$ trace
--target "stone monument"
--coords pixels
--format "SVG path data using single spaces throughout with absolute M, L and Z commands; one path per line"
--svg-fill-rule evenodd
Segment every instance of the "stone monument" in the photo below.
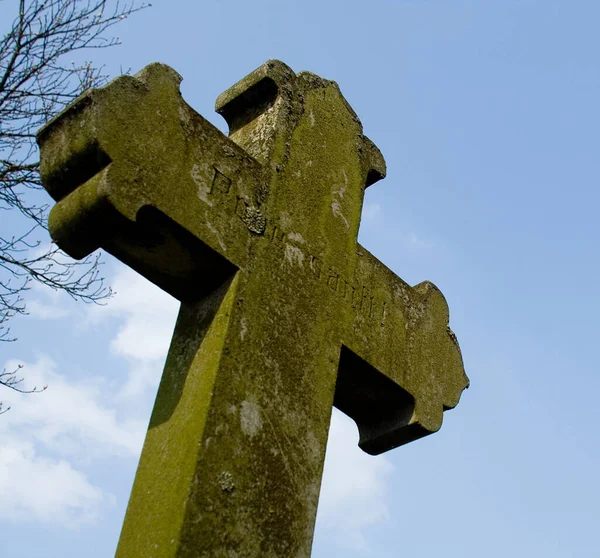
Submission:
M 306 72 L 296 74 L 282 62 L 269 61 L 217 98 L 216 109 L 230 125 L 228 138 L 185 103 L 179 91 L 181 77 L 168 66 L 153 63 L 134 76 L 121 76 L 104 87 L 87 92 L 38 132 L 43 185 L 56 201 L 48 222 L 52 237 L 65 252 L 79 259 L 102 247 L 181 301 L 181 307 L 137 472 L 117 552 L 119 558 L 216 557 L 304 557 L 310 554 L 332 405 L 353 418 L 359 429 L 361 449 L 376 455 L 439 430 L 444 410 L 455 407 L 468 384 L 456 338 L 448 326 L 448 307 L 440 291 L 429 281 L 410 287 L 356 242 L 365 189 L 386 175 L 385 161 L 376 146 L 363 134 L 361 123 L 335 83 Z

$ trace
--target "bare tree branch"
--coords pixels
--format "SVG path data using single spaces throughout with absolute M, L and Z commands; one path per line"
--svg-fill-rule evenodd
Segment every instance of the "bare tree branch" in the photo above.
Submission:
M 25 296 L 32 282 L 37 282 L 56 290 L 62 290 L 75 299 L 87 302 L 101 302 L 112 294 L 100 273 L 99 256 L 91 256 L 81 261 L 73 261 L 53 246 L 42 245 L 48 210 L 44 195 L 40 194 L 39 163 L 35 132 L 88 88 L 102 85 L 106 80 L 102 67 L 96 67 L 91 62 L 77 63 L 71 59 L 73 54 L 83 51 L 109 47 L 119 44 L 118 39 L 107 34 L 111 27 L 150 4 L 104 0 L 19 0 L 17 14 L 9 30 L 0 41 L 0 341 L 12 341 L 7 323 L 16 315 L 26 313 Z M 3 372 L 0 376 L 0 385 L 23 393 L 14 374 Z
M 17 373 L 24 367 L 20 363 L 15 371 L 7 372 L 5 369 L 0 375 L 0 386 L 3 386 L 19 393 L 24 393 L 28 394 L 33 393 L 39 393 L 45 391 L 49 386 L 45 385 L 40 388 L 36 386 L 32 388 L 27 388 L 23 387 L 24 377 L 18 378 Z M 4 408 L 3 402 L 0 400 L 0 414 L 3 414 L 11 408 L 9 407 Z

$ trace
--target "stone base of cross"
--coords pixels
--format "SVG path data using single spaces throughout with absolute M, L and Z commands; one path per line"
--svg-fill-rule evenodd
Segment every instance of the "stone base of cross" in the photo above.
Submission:
M 181 308 L 140 461 L 117 553 L 118 557 L 302 557 L 310 554 L 332 405 L 356 420 L 362 450 L 376 455 L 439 430 L 444 410 L 455 407 L 468 384 L 456 338 L 448 326 L 448 307 L 440 291 L 428 281 L 411 288 L 356 242 L 365 188 L 385 176 L 385 162 L 376 146 L 363 134 L 361 123 L 335 83 L 306 72 L 297 75 L 281 62 L 270 60 L 219 97 L 216 108 L 230 126 L 228 138 L 193 110 L 180 96 L 180 75 L 163 64 L 151 64 L 134 76 L 121 76 L 103 88 L 88 91 L 39 132 L 42 183 L 56 202 L 49 219 L 50 233 L 61 248 L 78 259 L 102 247 L 180 300 Z

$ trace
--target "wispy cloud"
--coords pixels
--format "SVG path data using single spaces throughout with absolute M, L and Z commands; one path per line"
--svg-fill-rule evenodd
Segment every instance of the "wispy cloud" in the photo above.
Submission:
M 351 419 L 334 409 L 331 425 L 321 493 L 318 512 L 317 526 L 333 538 L 339 546 L 365 552 L 367 548 L 365 529 L 388 519 L 388 508 L 386 498 L 386 483 L 393 470 L 391 463 L 384 456 L 372 457 L 357 447 L 358 435 L 356 426 Z
M 9 392 L 12 409 L 0 418 L 0 446 L 0 519 L 13 522 L 46 523 L 70 526 L 94 521 L 100 517 L 101 507 L 115 499 L 90 481 L 81 469 L 82 464 L 101 456 L 119 456 L 133 458 L 139 454 L 146 421 L 127 419 L 119 420 L 116 410 L 105 404 L 106 396 L 99 384 L 81 383 L 57 373 L 55 362 L 42 356 L 36 363 L 25 363 L 28 385 L 49 385 L 44 393 L 27 395 Z M 17 366 L 16 362 L 7 362 L 5 368 L 10 371 Z
M 54 290 L 32 281 L 27 299 L 26 308 L 29 318 L 44 320 L 54 320 L 66 317 L 72 313 L 73 305 L 73 301 L 67 294 L 60 290 Z
M 51 524 L 66 527 L 74 527 L 84 523 L 92 523 L 98 519 L 102 503 L 112 499 L 90 483 L 84 474 L 77 470 L 65 459 L 54 459 L 40 455 L 32 444 L 11 436 L 7 439 L 3 435 L 3 443 L 0 450 L 0 520 L 12 523 L 22 522 Z
M 102 380 L 95 382 L 79 382 L 56 372 L 56 365 L 50 358 L 42 357 L 36 363 L 24 363 L 28 385 L 48 385 L 47 390 L 41 394 L 31 394 L 27 395 L 10 393 L 10 399 L 13 409 L 1 417 L 0 432 L 8 433 L 20 429 L 28 429 L 27 439 L 35 438 L 37 444 L 57 453 L 81 452 L 89 456 L 90 452 L 101 451 L 103 455 L 135 456 L 140 450 L 139 438 L 145 427 L 145 421 L 126 418 L 119 421 L 116 409 L 112 407 L 106 397 L 107 386 L 102 384 Z M 16 368 L 17 362 L 8 362 L 5 367 L 8 371 Z
M 140 453 L 149 417 L 139 417 L 134 399 L 158 384 L 162 360 L 166 355 L 178 303 L 132 271 L 122 270 L 113 281 L 117 294 L 106 307 L 87 307 L 90 329 L 108 317 L 119 324 L 110 343 L 111 352 L 129 361 L 129 377 L 121 388 L 115 392 L 114 383 L 99 375 L 93 380 L 80 381 L 74 377 L 68 363 L 61 363 L 61 373 L 57 373 L 57 363 L 44 355 L 35 362 L 23 363 L 28 386 L 49 385 L 44 393 L 25 395 L 3 390 L 0 394 L 13 409 L 0 419 L 0 503 L 0 520 L 70 526 L 99 519 L 106 504 L 114 501 L 109 489 L 104 491 L 85 472 L 99 460 L 120 458 L 137 459 Z M 35 291 L 36 296 L 29 305 L 30 319 L 59 319 L 69 315 L 70 309 L 60 294 Z M 7 370 L 17 369 L 18 361 L 9 361 L 3 367 Z M 128 405 L 122 405 L 123 396 L 128 399 Z
M 65 306 L 65 305 L 58 302 L 53 303 L 45 302 L 38 299 L 34 299 L 27 302 L 27 312 L 30 317 L 43 320 L 60 319 L 70 315 L 70 309 Z
M 100 320 L 109 316 L 117 317 L 120 323 L 110 344 L 110 348 L 113 353 L 127 359 L 129 363 L 129 371 L 127 381 L 119 393 L 119 397 L 132 398 L 138 397 L 157 386 L 163 362 L 167 353 L 173 330 L 179 305 L 178 301 L 130 269 L 124 267 L 117 275 L 112 285 L 116 293 L 110 304 L 103 307 L 90 307 L 90 311 L 94 316 L 94 320 Z

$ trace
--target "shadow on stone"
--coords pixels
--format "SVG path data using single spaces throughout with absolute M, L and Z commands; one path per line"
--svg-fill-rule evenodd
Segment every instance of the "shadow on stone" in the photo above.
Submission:
M 374 456 L 429 434 L 419 424 L 411 424 L 415 403 L 413 397 L 400 386 L 368 363 L 345 346 L 342 346 L 334 400 L 334 406 L 354 420 L 359 430 L 359 448 Z

